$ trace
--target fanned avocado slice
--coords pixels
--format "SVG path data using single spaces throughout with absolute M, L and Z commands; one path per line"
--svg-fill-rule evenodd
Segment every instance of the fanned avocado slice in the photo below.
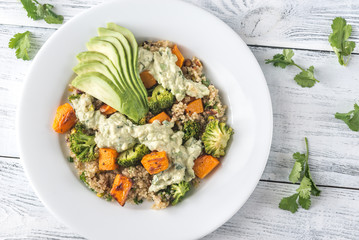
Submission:
M 131 76 L 128 70 L 128 65 L 126 59 L 126 54 L 124 49 L 121 43 L 117 38 L 109 36 L 98 36 L 100 37 L 95 37 L 90 40 L 91 41 L 89 42 L 98 40 L 99 41 L 107 42 L 111 44 L 116 48 L 119 60 L 119 64 L 117 68 L 119 73 L 123 76 L 122 80 L 124 85 L 131 89 L 136 96 L 138 100 L 142 103 L 144 107 L 148 108 L 147 105 L 147 100 L 141 95 L 136 86 L 134 80 L 132 80 Z
M 111 29 L 102 28 L 98 28 L 98 32 L 99 36 L 107 36 L 114 37 L 118 39 L 122 45 L 126 54 L 127 68 L 131 76 L 131 79 L 134 83 L 137 91 L 146 99 L 147 97 L 147 91 L 144 92 L 140 89 L 144 86 L 142 82 L 142 80 L 140 84 L 137 79 L 136 76 L 137 69 L 134 69 L 132 58 L 133 60 L 133 57 L 131 47 L 128 41 L 125 37 L 125 36 L 118 32 L 110 30 Z
M 137 70 L 138 52 L 138 45 L 136 40 L 132 32 L 126 28 L 118 25 L 114 23 L 107 23 L 107 28 L 114 31 L 121 33 L 127 40 L 130 45 L 132 53 L 132 65 L 134 70 L 135 76 L 137 81 L 140 86 L 140 88 L 144 95 L 147 96 L 147 91 L 142 82 L 139 76 L 139 74 Z
M 119 84 L 117 79 L 116 78 L 109 69 L 108 67 L 101 62 L 97 61 L 89 61 L 87 62 L 81 62 L 73 68 L 73 70 L 76 74 L 81 75 L 91 72 L 97 72 L 102 74 L 109 79 L 118 87 L 118 91 L 122 93 L 125 91 L 117 84 Z
M 138 122 L 147 112 L 145 112 L 143 107 L 140 105 L 140 102 L 134 100 L 133 95 L 119 92 L 117 87 L 112 81 L 102 74 L 97 72 L 89 72 L 78 76 L 73 80 L 71 84 L 76 88 L 87 93 L 100 100 L 124 114 L 134 121 Z
M 108 57 L 103 54 L 99 52 L 91 51 L 85 51 L 87 52 L 82 52 L 80 53 L 76 56 L 78 60 L 80 63 L 84 63 L 89 62 L 96 61 L 100 62 L 105 65 L 114 76 L 116 79 L 116 81 L 119 81 L 120 77 L 115 67 Z M 122 85 L 118 84 L 119 87 Z

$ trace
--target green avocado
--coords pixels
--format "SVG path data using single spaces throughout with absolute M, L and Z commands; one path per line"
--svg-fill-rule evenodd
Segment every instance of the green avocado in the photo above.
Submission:
M 93 41 L 98 41 L 107 42 L 111 44 L 115 47 L 117 51 L 117 55 L 119 59 L 119 63 L 117 67 L 118 71 L 122 77 L 122 79 L 120 79 L 127 88 L 131 89 L 138 99 L 138 100 L 142 102 L 143 106 L 147 106 L 147 102 L 145 98 L 140 94 L 140 92 L 135 84 L 135 82 L 132 78 L 129 71 L 127 62 L 125 50 L 121 43 L 117 38 L 110 36 L 99 36 L 91 39 L 90 42 Z
M 121 33 L 127 40 L 130 45 L 132 53 L 132 66 L 134 70 L 135 76 L 137 80 L 137 81 L 141 87 L 140 88 L 144 95 L 147 96 L 147 91 L 142 82 L 139 76 L 139 74 L 137 70 L 138 52 L 138 45 L 136 40 L 132 32 L 125 28 L 114 23 L 107 23 L 107 28 L 110 30 Z
M 88 72 L 78 76 L 73 80 L 71 84 L 76 88 L 87 93 L 96 98 L 99 99 L 108 105 L 114 108 L 122 113 L 126 115 L 133 120 L 137 122 L 144 116 L 147 114 L 147 111 L 141 106 L 139 102 L 133 99 L 133 95 L 120 92 L 117 87 L 112 81 L 102 74 L 98 72 Z
M 113 64 L 109 59 L 108 57 L 99 52 L 91 51 L 85 51 L 87 52 L 82 52 L 80 53 L 76 56 L 78 60 L 80 63 L 84 63 L 89 62 L 96 61 L 100 62 L 105 65 L 116 79 L 116 81 L 117 83 L 120 78 L 120 77 L 117 71 L 117 70 Z M 120 86 L 119 83 L 118 86 Z
M 118 81 L 111 71 L 110 71 L 108 67 L 101 62 L 97 61 L 89 61 L 87 62 L 81 62 L 73 68 L 73 70 L 76 74 L 81 75 L 90 72 L 97 72 L 102 74 L 113 82 L 118 88 L 121 93 L 125 92 L 124 91 L 119 85 Z
M 102 28 L 98 28 L 98 32 L 99 36 L 112 37 L 114 37 L 118 39 L 123 47 L 124 51 L 125 51 L 127 64 L 127 69 L 130 75 L 134 85 L 136 88 L 136 90 L 140 92 L 144 98 L 147 98 L 147 91 L 143 91 L 142 92 L 142 88 L 145 90 L 144 86 L 141 79 L 139 83 L 137 78 L 136 77 L 137 68 L 134 69 L 133 63 L 132 59 L 133 59 L 131 46 L 130 45 L 128 41 L 125 37 L 125 36 L 118 32 L 110 30 L 111 29 Z

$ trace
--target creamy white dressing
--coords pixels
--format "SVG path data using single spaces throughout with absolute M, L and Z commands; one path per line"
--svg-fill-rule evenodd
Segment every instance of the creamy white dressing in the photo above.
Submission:
M 177 57 L 172 53 L 170 48 L 161 48 L 157 51 L 153 53 L 141 47 L 139 48 L 138 63 L 138 68 L 139 72 L 145 70 L 149 70 L 150 72 L 157 81 L 159 83 L 165 88 L 170 90 L 179 102 L 187 95 L 197 98 L 202 98 L 207 95 L 209 95 L 209 89 L 204 85 L 185 78 L 180 68 L 176 65 Z
M 200 154 L 202 150 L 202 145 L 201 140 L 190 139 L 182 146 L 182 141 L 184 133 L 182 131 L 174 132 L 172 129 L 175 123 L 164 121 L 161 125 L 159 121 L 155 121 L 151 124 L 139 125 L 135 125 L 119 112 L 115 113 L 108 118 L 101 114 L 100 111 L 95 111 L 92 102 L 92 97 L 86 94 L 82 94 L 80 98 L 72 101 L 76 114 L 80 122 L 86 125 L 86 127 L 96 130 L 95 141 L 100 148 L 108 147 L 116 149 L 119 152 L 126 150 L 138 142 L 147 146 L 152 151 L 165 151 L 170 161 L 170 165 L 168 169 L 153 176 L 153 180 L 149 190 L 155 192 L 165 188 L 169 185 L 183 181 L 191 181 L 195 176 L 193 170 L 194 161 Z

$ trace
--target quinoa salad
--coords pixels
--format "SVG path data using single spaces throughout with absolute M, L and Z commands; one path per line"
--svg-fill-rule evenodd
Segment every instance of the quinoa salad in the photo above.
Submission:
M 70 83 L 70 94 L 67 102 L 58 107 L 53 124 L 54 132 L 64 134 L 69 151 L 68 161 L 76 168 L 79 178 L 95 195 L 108 201 L 116 201 L 123 207 L 125 203 L 140 204 L 144 201 L 152 201 L 154 210 L 176 205 L 185 199 L 188 192 L 199 184 L 201 180 L 217 169 L 226 153 L 233 130 L 226 122 L 226 106 L 222 102 L 218 90 L 207 78 L 201 61 L 196 57 L 183 56 L 177 44 L 166 40 L 154 41 L 143 41 L 139 46 L 131 31 L 114 23 L 108 23 L 106 28 L 99 28 L 97 37 L 92 38 L 86 45 L 88 50 L 77 55 L 79 63 L 73 69 L 77 76 Z

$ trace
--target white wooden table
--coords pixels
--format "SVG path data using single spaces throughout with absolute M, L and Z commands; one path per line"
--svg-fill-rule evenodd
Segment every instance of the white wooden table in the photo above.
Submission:
M 219 17 L 238 33 L 251 48 L 262 68 L 267 80 L 273 104 L 274 120 L 274 129 L 273 142 L 267 166 L 259 184 L 253 194 L 241 210 L 231 219 L 216 231 L 205 237 L 207 239 L 359 239 L 359 133 L 353 132 L 342 122 L 334 118 L 335 111 L 346 112 L 352 109 L 354 101 L 358 99 L 359 83 L 358 71 L 359 61 L 359 1 L 353 0 L 269 0 L 265 1 L 261 0 L 187 0 Z M 37 52 L 42 45 L 57 29 L 58 25 L 49 25 L 42 21 L 33 21 L 27 17 L 18 0 L 0 0 L 0 239 L 79 239 L 83 238 L 53 217 L 35 195 L 23 171 L 16 140 L 15 125 L 16 112 L 24 78 L 32 61 L 16 60 L 14 51 L 7 47 L 9 39 L 17 32 L 31 31 L 36 42 L 31 52 Z M 292 153 L 296 151 L 304 151 L 304 136 L 309 138 L 311 152 L 310 163 L 313 178 L 322 192 L 321 197 L 312 197 L 312 206 L 309 211 L 301 209 L 295 214 L 278 209 L 278 204 L 281 198 L 293 193 L 297 187 L 288 181 L 288 175 L 293 164 Z M 352 38 L 358 45 L 348 67 L 341 67 L 327 40 L 332 19 L 342 15 L 353 27 Z M 264 59 L 270 58 L 275 54 L 281 52 L 283 48 L 291 48 L 295 50 L 294 58 L 297 63 L 307 67 L 314 64 L 316 77 L 321 82 L 311 89 L 298 87 L 293 78 L 298 70 L 294 68 L 282 69 L 264 64 Z M 55 5 L 57 13 L 62 14 L 66 21 L 89 8 L 99 4 L 105 0 L 40 0 Z

